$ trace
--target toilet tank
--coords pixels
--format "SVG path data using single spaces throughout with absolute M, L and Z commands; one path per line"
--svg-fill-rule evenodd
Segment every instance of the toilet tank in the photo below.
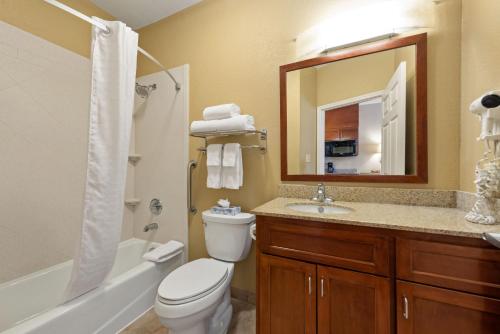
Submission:
M 234 216 L 211 213 L 208 209 L 202 215 L 206 245 L 208 253 L 212 258 L 232 262 L 237 262 L 246 258 L 251 247 L 252 240 L 250 234 L 250 227 L 255 221 L 255 215 L 247 213 L 241 213 Z

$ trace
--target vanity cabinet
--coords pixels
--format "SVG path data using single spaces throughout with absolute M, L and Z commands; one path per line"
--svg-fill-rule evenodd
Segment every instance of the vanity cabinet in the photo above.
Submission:
M 308 263 L 266 255 L 261 255 L 259 263 L 259 284 L 260 288 L 259 303 L 259 318 L 260 322 L 259 333 L 264 334 L 277 334 L 281 333 L 285 334 L 311 334 L 316 333 L 316 266 Z
M 258 328 L 260 334 L 293 333 L 345 334 L 390 333 L 391 328 L 390 279 L 390 258 L 389 254 L 390 242 L 387 237 L 365 232 L 353 232 L 348 230 L 316 225 L 312 222 L 305 224 L 294 224 L 291 220 L 258 216 L 257 221 L 258 265 Z
M 390 283 L 388 278 L 325 266 L 317 266 L 318 294 L 317 298 L 318 334 L 354 334 L 377 333 L 390 333 Z
M 259 333 L 274 334 L 278 333 L 289 334 L 317 333 L 322 334 L 336 333 L 341 334 L 390 333 L 390 286 L 389 279 L 367 274 L 283 258 L 262 254 L 259 260 Z
M 406 334 L 448 333 L 453 334 L 461 333 L 496 334 L 500 332 L 500 300 L 456 291 L 397 280 L 397 299 L 400 301 L 397 306 L 397 334 Z
M 345 334 L 385 333 L 412 334 L 445 333 L 487 334 L 500 332 L 500 250 L 479 239 L 431 234 L 344 224 L 265 216 L 257 216 L 257 326 L 259 334 L 294 333 Z

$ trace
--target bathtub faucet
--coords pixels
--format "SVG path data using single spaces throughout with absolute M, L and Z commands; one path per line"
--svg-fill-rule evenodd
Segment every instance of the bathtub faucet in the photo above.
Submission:
M 160 226 L 156 223 L 151 223 L 147 225 L 146 225 L 143 230 L 145 232 L 153 231 L 158 229 L 159 227 Z

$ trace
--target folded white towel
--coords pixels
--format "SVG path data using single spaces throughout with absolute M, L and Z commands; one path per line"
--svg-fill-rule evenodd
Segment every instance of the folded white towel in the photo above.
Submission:
M 253 116 L 247 115 L 241 115 L 229 118 L 220 120 L 198 121 L 191 122 L 191 132 L 194 133 L 206 132 L 223 131 L 236 131 L 251 130 L 255 130 L 254 124 L 254 120 Z
M 208 107 L 203 110 L 203 116 L 204 120 L 217 120 L 224 119 L 240 115 L 240 107 L 233 103 L 228 103 L 230 104 L 225 104 L 213 106 Z
M 222 154 L 223 144 L 211 144 L 207 146 L 207 188 L 220 189 L 222 186 Z
M 166 261 L 183 252 L 184 244 L 178 241 L 172 240 L 165 244 L 158 247 L 153 250 L 148 252 L 143 255 L 143 259 L 154 262 L 161 263 Z
M 239 143 L 232 143 L 230 144 L 225 144 L 224 147 L 223 161 L 222 174 L 222 187 L 229 189 L 239 189 L 243 184 L 243 165 L 242 160 L 241 147 Z

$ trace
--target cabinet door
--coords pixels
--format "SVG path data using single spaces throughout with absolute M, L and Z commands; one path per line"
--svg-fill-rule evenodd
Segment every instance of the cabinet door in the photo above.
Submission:
M 338 140 L 340 139 L 340 129 L 338 128 L 331 128 L 325 130 L 325 141 L 329 141 Z
M 316 334 L 316 265 L 262 254 L 259 259 L 259 298 L 258 302 L 259 326 L 259 334 Z
M 390 333 L 391 324 L 390 307 L 390 286 L 389 279 L 351 271 L 322 266 L 318 266 L 318 334 L 367 334 L 372 333 L 383 334 Z
M 398 334 L 426 334 L 430 333 L 451 334 L 492 334 L 500 332 L 500 300 L 439 288 L 412 283 L 397 281 L 397 322 Z
M 344 127 L 340 129 L 340 139 L 345 140 L 357 140 L 358 138 L 358 128 L 356 127 Z

